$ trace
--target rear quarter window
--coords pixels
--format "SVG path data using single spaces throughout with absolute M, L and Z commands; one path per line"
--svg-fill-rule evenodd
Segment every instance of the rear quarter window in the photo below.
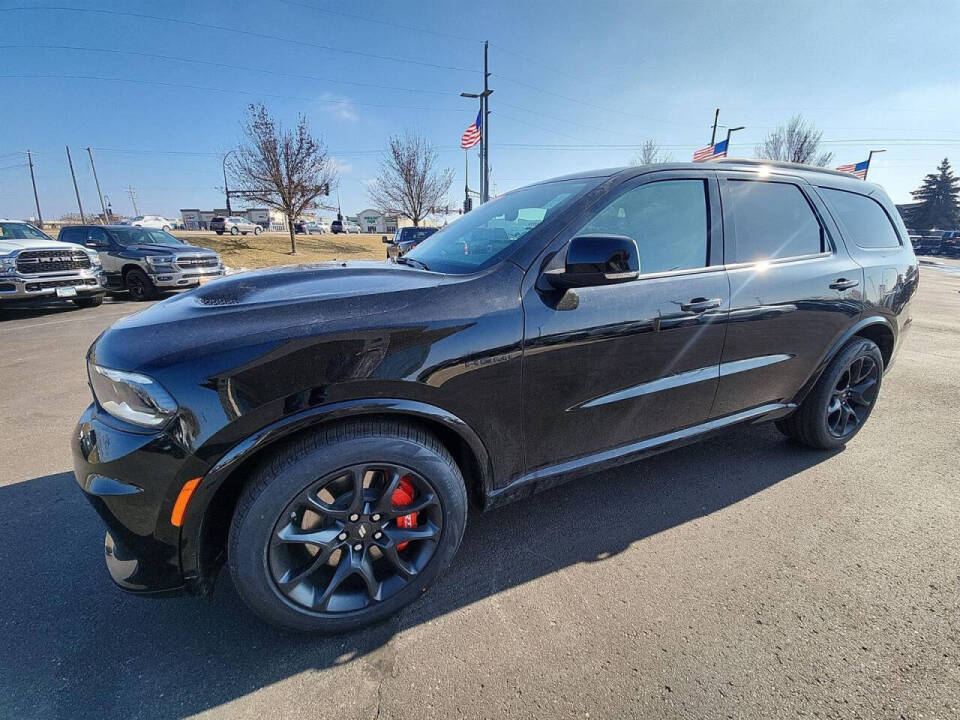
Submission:
M 888 215 L 881 205 L 870 197 L 847 191 L 820 187 L 819 191 L 825 202 L 842 227 L 845 236 L 861 248 L 894 248 L 900 246 L 900 239 Z

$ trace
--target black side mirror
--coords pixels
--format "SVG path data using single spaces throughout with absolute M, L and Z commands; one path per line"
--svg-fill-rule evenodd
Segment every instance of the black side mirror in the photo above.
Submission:
M 606 285 L 634 280 L 639 276 L 640 268 L 639 254 L 636 242 L 631 237 L 612 235 L 582 235 L 572 239 L 568 246 L 564 268 L 545 271 L 545 277 L 552 286 L 560 289 Z
M 382 241 L 382 243 L 389 243 L 392 241 L 385 235 L 383 235 L 381 239 Z

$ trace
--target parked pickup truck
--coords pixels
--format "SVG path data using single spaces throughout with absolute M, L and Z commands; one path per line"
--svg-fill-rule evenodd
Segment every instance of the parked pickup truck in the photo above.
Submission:
M 63 242 L 81 246 L 98 253 L 103 266 L 106 290 L 127 290 L 132 300 L 147 300 L 156 298 L 161 291 L 192 288 L 225 273 L 219 254 L 212 250 L 193 246 L 162 230 L 124 226 L 79 225 L 63 227 L 58 238 Z
M 22 300 L 61 298 L 71 300 L 80 307 L 93 307 L 101 304 L 104 296 L 102 267 L 96 252 L 71 246 L 53 239 L 29 223 L 0 219 L 0 307 Z

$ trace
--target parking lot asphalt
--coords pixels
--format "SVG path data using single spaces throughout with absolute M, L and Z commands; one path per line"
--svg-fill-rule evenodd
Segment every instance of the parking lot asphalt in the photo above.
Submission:
M 283 718 L 517 717 L 670 718 L 746 717 L 949 718 L 960 714 L 960 263 L 945 260 L 941 269 L 924 264 L 913 326 L 867 426 L 843 451 L 828 454 L 791 445 L 770 425 L 752 427 L 571 484 L 489 513 L 472 512 L 460 552 L 445 577 L 419 601 L 389 622 L 358 633 L 331 638 L 292 635 L 266 626 L 244 608 L 225 572 L 211 602 L 190 598 L 148 601 L 115 590 L 102 563 L 103 526 L 72 480 L 68 438 L 88 399 L 83 358 L 88 345 L 111 323 L 141 306 L 114 300 L 92 310 L 0 310 L 0 718 L 144 717 Z

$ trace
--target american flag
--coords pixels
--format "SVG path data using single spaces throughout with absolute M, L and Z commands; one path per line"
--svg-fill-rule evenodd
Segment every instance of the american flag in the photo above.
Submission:
M 860 162 L 842 165 L 836 168 L 838 171 L 845 172 L 852 174 L 862 180 L 866 179 L 867 170 L 869 165 L 869 160 Z
M 727 147 L 728 141 L 725 140 L 715 144 L 701 149 L 694 152 L 693 157 L 693 162 L 700 162 L 720 157 L 725 157 L 727 153 Z
M 461 148 L 466 150 L 474 146 L 480 141 L 482 133 L 481 130 L 481 112 L 479 112 L 474 123 L 467 127 L 461 138 Z

